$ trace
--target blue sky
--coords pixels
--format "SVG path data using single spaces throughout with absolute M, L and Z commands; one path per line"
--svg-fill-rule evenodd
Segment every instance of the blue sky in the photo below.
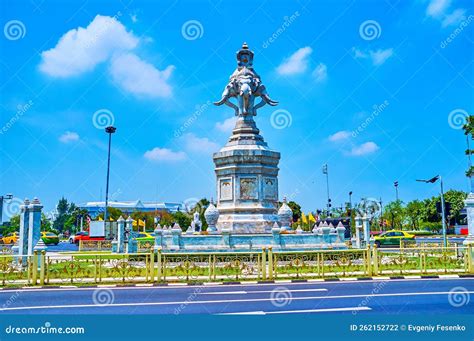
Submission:
M 328 162 L 331 198 L 337 206 L 348 200 L 348 192 L 353 191 L 354 202 L 363 197 L 382 197 L 385 203 L 394 199 L 393 181 L 400 181 L 400 197 L 405 201 L 437 194 L 438 186 L 415 183 L 415 179 L 442 174 L 447 188 L 467 190 L 465 138 L 459 129 L 464 117 L 474 109 L 473 39 L 474 13 L 472 2 L 459 0 L 371 1 L 252 1 L 245 4 L 209 1 L 2 1 L 0 17 L 4 30 L 0 42 L 1 97 L 0 194 L 11 193 L 17 198 L 38 197 L 50 211 L 62 195 L 77 203 L 105 198 L 107 136 L 101 128 L 111 118 L 118 131 L 113 137 L 110 194 L 114 200 L 136 200 L 180 201 L 216 195 L 212 153 L 225 144 L 230 133 L 232 114 L 231 108 L 214 106 L 236 65 L 235 54 L 245 40 L 255 53 L 254 66 L 278 106 L 259 109 L 257 123 L 270 147 L 281 152 L 279 194 L 299 202 L 306 212 L 326 205 L 326 183 L 320 167 Z

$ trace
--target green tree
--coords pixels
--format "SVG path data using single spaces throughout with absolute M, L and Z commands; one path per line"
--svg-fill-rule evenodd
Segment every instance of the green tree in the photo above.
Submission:
M 413 200 L 407 204 L 405 209 L 406 215 L 406 217 L 410 226 L 415 230 L 419 229 L 420 225 L 422 222 L 422 213 L 424 209 L 424 203 L 418 200 Z
M 383 215 L 383 219 L 388 222 L 391 228 L 396 228 L 401 229 L 405 221 L 405 209 L 401 200 L 397 200 L 389 203 L 390 204 L 385 205 Z
M 458 219 L 460 214 L 461 209 L 463 209 L 464 205 L 464 200 L 466 199 L 467 195 L 465 192 L 451 189 L 444 194 L 445 201 L 450 204 L 451 211 L 450 213 L 450 217 L 447 218 L 454 218 Z
M 289 200 L 288 205 L 292 211 L 293 218 L 292 216 L 292 218 L 293 222 L 297 222 L 301 217 L 302 215 L 301 206 L 297 203 L 294 201 L 290 201 Z M 279 203 L 280 207 L 282 203 Z
M 64 228 L 64 226 L 69 217 L 69 204 L 67 200 L 63 197 L 59 200 L 57 207 L 57 212 L 58 214 L 53 224 L 53 228 L 58 231 L 62 232 Z
M 175 222 L 179 224 L 183 231 L 186 231 L 189 226 L 190 226 L 192 219 L 190 215 L 179 211 L 172 214 L 174 221 Z

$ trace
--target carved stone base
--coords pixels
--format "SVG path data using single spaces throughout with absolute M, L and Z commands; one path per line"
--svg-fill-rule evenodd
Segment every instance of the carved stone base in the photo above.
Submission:
M 233 233 L 269 233 L 274 223 L 278 221 L 277 211 L 278 207 L 278 165 L 280 157 L 280 153 L 270 150 L 260 135 L 251 115 L 239 118 L 227 145 L 218 152 L 213 155 L 217 180 L 217 208 L 219 212 L 219 218 L 217 224 L 217 229 L 228 228 Z

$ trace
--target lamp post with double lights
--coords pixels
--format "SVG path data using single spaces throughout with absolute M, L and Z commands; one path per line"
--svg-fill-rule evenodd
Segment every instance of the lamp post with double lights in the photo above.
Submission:
M 436 176 L 430 179 L 425 180 L 423 179 L 417 179 L 416 181 L 420 182 L 429 183 L 434 183 L 439 180 L 440 180 L 440 187 L 441 205 L 442 221 L 443 237 L 443 241 L 444 247 L 447 247 L 447 233 L 446 218 L 445 205 L 444 194 L 442 177 L 440 175 L 436 175 Z

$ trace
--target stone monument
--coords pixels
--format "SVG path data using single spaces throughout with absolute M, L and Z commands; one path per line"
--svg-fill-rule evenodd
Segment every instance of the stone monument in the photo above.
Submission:
M 253 117 L 257 115 L 257 109 L 267 104 L 274 106 L 278 104 L 269 97 L 259 76 L 253 68 L 253 60 L 254 54 L 245 43 L 237 53 L 237 67 L 231 76 L 220 101 L 213 103 L 218 106 L 225 104 L 233 109 L 237 117 L 237 121 L 227 144 L 218 152 L 213 155 L 217 180 L 217 208 L 219 216 L 216 226 L 219 231 L 225 230 L 234 233 L 270 233 L 274 223 L 278 221 L 278 177 L 280 153 L 270 149 L 260 134 Z M 236 100 L 234 104 L 230 99 Z

